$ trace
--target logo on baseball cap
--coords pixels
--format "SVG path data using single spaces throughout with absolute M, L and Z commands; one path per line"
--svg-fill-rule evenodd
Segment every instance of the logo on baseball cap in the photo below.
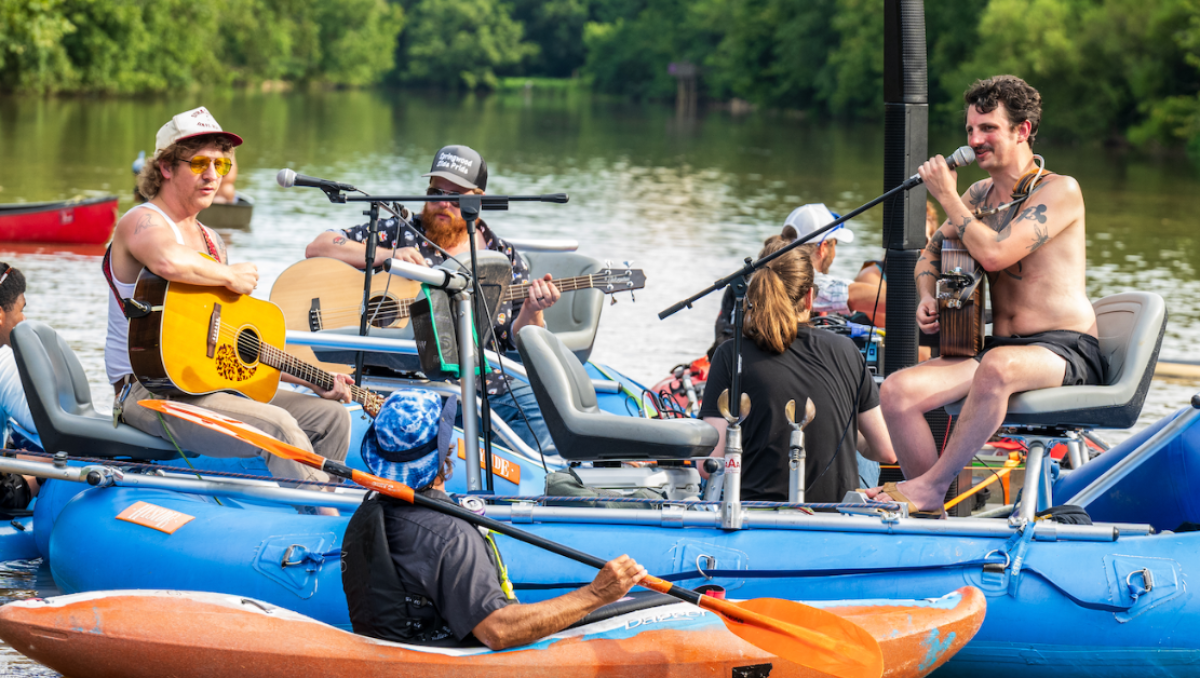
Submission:
M 211 114 L 204 106 L 175 115 L 170 121 L 161 127 L 156 136 L 156 156 L 171 145 L 183 139 L 199 136 L 213 134 L 224 136 L 230 140 L 234 146 L 240 146 L 243 142 L 242 138 L 235 134 L 224 131 Z
M 486 186 L 488 175 L 486 163 L 478 153 L 469 147 L 458 145 L 452 145 L 441 148 L 436 154 L 430 171 L 422 176 L 427 177 L 441 177 L 466 188 L 473 189 L 486 190 Z
M 839 217 L 834 214 L 822 203 L 814 203 L 799 207 L 792 211 L 785 221 L 785 226 L 791 226 L 795 228 L 799 238 L 803 237 L 826 226 Z M 854 233 L 843 225 L 823 235 L 823 239 L 831 238 L 843 243 L 848 243 L 854 241 Z

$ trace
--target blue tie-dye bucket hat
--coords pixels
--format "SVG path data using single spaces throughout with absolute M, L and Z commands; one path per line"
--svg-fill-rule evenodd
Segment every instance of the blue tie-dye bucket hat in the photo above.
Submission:
M 433 483 L 451 444 L 457 405 L 457 396 L 452 395 L 444 402 L 437 393 L 419 390 L 401 390 L 393 393 L 385 401 L 379 413 L 364 437 L 360 450 L 362 458 L 370 472 L 377 476 L 405 484 L 414 489 L 421 489 Z

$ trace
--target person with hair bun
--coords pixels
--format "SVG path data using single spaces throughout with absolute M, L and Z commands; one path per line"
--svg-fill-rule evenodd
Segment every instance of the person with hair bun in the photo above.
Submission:
M 788 497 L 788 454 L 791 429 L 785 413 L 787 401 L 795 400 L 799 408 L 811 397 L 817 410 L 813 421 L 806 429 L 805 447 L 807 452 L 805 499 L 810 502 L 836 502 L 860 485 L 854 446 L 860 429 L 868 445 L 863 454 L 873 461 L 894 464 L 896 460 L 879 405 L 878 390 L 869 372 L 864 369 L 862 353 L 849 338 L 808 325 L 815 295 L 813 262 L 805 248 L 794 248 L 752 275 L 746 293 L 741 362 L 743 391 L 749 395 L 753 406 L 743 425 L 742 499 L 746 501 L 786 501 Z M 726 423 L 717 409 L 718 395 L 730 385 L 734 365 L 734 342 L 728 340 L 714 352 L 699 416 L 719 431 L 721 438 L 711 457 L 724 457 Z M 766 239 L 760 258 L 778 251 L 798 238 L 795 228 L 786 225 L 782 234 Z

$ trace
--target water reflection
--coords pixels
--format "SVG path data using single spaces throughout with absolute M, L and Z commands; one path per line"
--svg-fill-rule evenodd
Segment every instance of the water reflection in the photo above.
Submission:
M 627 293 L 606 310 L 593 357 L 650 383 L 676 364 L 694 359 L 710 344 L 718 300 L 711 297 L 663 322 L 655 314 L 733 270 L 799 204 L 823 200 L 836 212 L 846 212 L 882 192 L 882 131 L 873 125 L 829 125 L 768 113 L 738 118 L 718 111 L 681 123 L 671 107 L 611 101 L 582 94 L 447 97 L 433 94 L 343 91 L 287 94 L 232 93 L 176 96 L 157 100 L 115 100 L 0 98 L 0 155 L 13 161 L 0 164 L 0 202 L 52 200 L 97 190 L 120 194 L 122 211 L 132 206 L 130 164 L 139 150 L 152 151 L 155 130 L 174 113 L 204 104 L 225 127 L 247 139 L 239 152 L 239 188 L 257 201 L 251 229 L 224 233 L 233 259 L 255 261 L 262 269 L 262 297 L 282 270 L 303 257 L 304 246 L 320 231 L 364 222 L 361 205 L 332 205 L 318 189 L 279 189 L 274 176 L 281 167 L 353 184 L 375 194 L 421 193 L 434 151 L 448 143 L 470 144 L 488 160 L 491 193 L 569 192 L 569 205 L 522 204 L 485 217 L 504 237 L 575 237 L 586 255 L 645 268 L 649 281 L 632 304 Z M 1200 356 L 1200 177 L 1183 161 L 1040 143 L 1050 169 L 1077 177 L 1088 202 L 1089 295 L 1098 297 L 1134 288 L 1156 291 L 1166 297 L 1171 319 L 1163 349 L 1164 359 Z M 89 375 L 96 404 L 106 409 L 112 393 L 104 382 L 103 345 L 108 288 L 100 273 L 100 250 L 0 245 L 0 257 L 25 270 L 29 283 L 27 316 L 53 324 L 77 353 Z M 849 223 L 859 237 L 840 248 L 833 273 L 851 277 L 862 261 L 881 256 L 881 215 L 876 209 Z M 1183 405 L 1198 386 L 1155 381 L 1139 427 Z M 959 121 L 947 121 L 948 129 L 931 135 L 930 149 L 948 151 L 962 144 Z M 33 585 L 17 569 L 5 596 L 23 597 Z M 960 185 L 983 176 L 976 167 L 963 170 Z

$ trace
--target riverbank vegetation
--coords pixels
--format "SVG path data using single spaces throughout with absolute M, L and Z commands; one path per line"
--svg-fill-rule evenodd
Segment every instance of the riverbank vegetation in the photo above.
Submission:
M 388 85 L 480 89 L 510 88 L 515 78 L 527 78 L 545 90 L 545 78 L 566 78 L 600 92 L 645 99 L 671 99 L 677 90 L 670 66 L 686 62 L 699 68 L 698 92 L 704 98 L 841 118 L 879 118 L 882 113 L 883 0 L 213 0 L 0 0 L 0 87 L 1 91 L 129 94 L 201 86 L 276 82 L 346 86 Z M 1063 140 L 1187 146 L 1200 157 L 1200 0 L 926 0 L 931 105 L 935 115 L 961 110 L 960 93 L 975 78 L 1005 72 L 1024 76 L 1042 91 L 1046 104 L 1045 132 Z

